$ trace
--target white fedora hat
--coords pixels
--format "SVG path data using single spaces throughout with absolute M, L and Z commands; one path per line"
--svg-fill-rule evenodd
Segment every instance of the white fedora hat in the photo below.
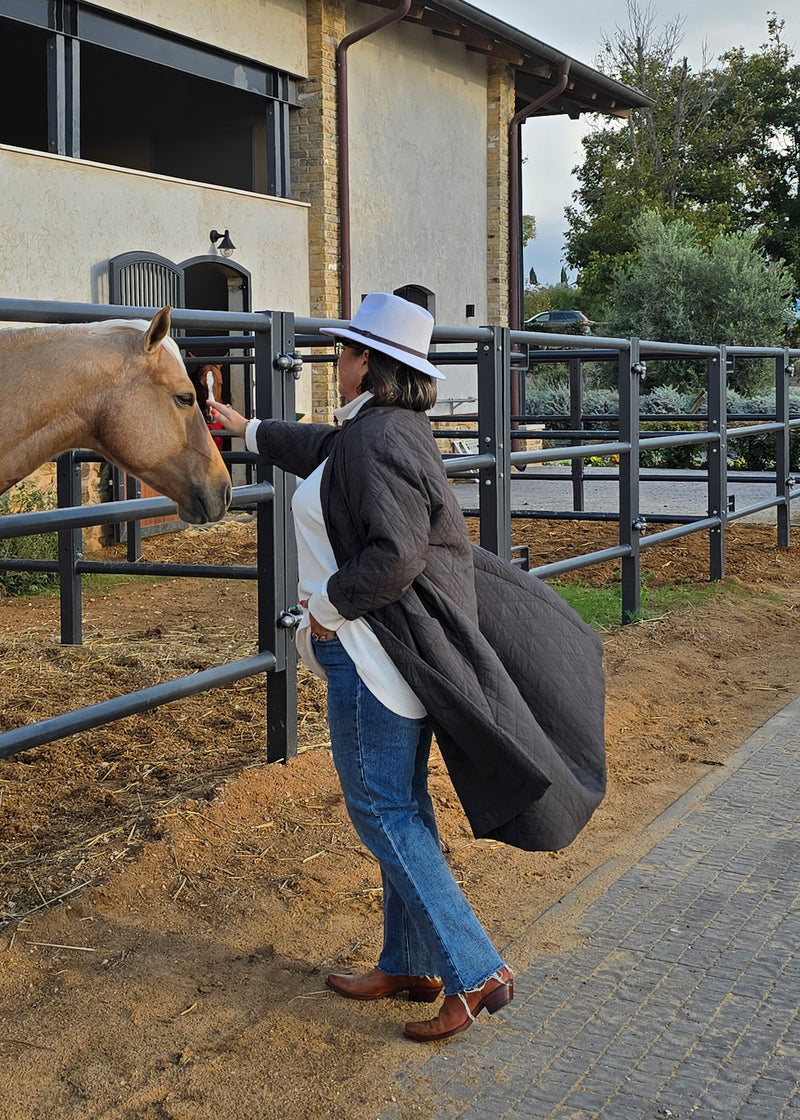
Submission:
M 320 328 L 320 333 L 355 342 L 367 348 L 378 350 L 433 378 L 446 379 L 444 375 L 427 358 L 435 320 L 427 310 L 400 297 L 389 293 L 372 293 L 367 295 L 347 327 Z

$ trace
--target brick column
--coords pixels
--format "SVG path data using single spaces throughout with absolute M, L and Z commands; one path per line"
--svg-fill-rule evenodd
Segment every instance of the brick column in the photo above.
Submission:
M 513 69 L 506 63 L 491 59 L 487 63 L 487 187 L 488 245 L 487 249 L 488 321 L 493 324 L 507 325 L 509 320 L 509 156 L 508 127 L 514 115 L 515 101 L 515 87 Z
M 338 317 L 340 306 L 339 256 L 338 159 L 336 128 L 336 85 L 335 54 L 337 45 L 347 32 L 342 0 L 307 0 L 308 80 L 298 84 L 299 109 L 292 113 L 292 133 L 291 137 L 293 189 L 299 199 L 309 203 L 309 274 L 311 315 L 321 317 Z M 327 364 L 312 366 L 312 421 L 330 422 L 333 409 L 340 403 L 335 368 Z

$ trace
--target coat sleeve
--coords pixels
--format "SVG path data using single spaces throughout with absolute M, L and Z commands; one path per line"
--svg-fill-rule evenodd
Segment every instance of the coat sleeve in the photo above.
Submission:
M 359 445 L 358 454 L 348 454 L 342 477 L 347 481 L 343 493 L 331 491 L 331 500 L 344 500 L 363 543 L 360 552 L 343 562 L 327 582 L 327 595 L 331 603 L 344 618 L 353 619 L 399 600 L 425 568 L 431 532 L 431 522 L 436 513 L 428 480 L 431 468 L 441 470 L 441 462 L 432 465 L 420 448 L 410 447 L 401 431 L 384 431 L 366 446 Z
M 302 478 L 308 477 L 329 454 L 332 447 L 342 431 L 333 425 L 311 424 L 290 421 L 268 420 L 261 422 L 256 431 L 256 439 L 259 455 L 270 464 Z

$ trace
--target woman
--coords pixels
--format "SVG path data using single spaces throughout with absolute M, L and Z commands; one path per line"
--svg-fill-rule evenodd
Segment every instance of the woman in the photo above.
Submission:
M 494 836 L 525 847 L 561 846 L 581 827 L 602 795 L 602 767 L 597 758 L 597 706 L 569 724 L 568 749 L 548 725 L 556 722 L 547 679 L 552 653 L 545 640 L 539 659 L 526 648 L 501 662 L 484 630 L 502 645 L 502 603 L 523 623 L 531 592 L 524 576 L 472 546 L 425 413 L 436 401 L 434 381 L 443 376 L 427 359 L 434 320 L 426 311 L 392 294 L 368 295 L 348 327 L 324 330 L 339 340 L 338 374 L 345 405 L 337 411 L 338 426 L 249 421 L 224 405 L 215 406 L 229 434 L 242 437 L 269 462 L 304 478 L 293 499 L 299 566 L 299 598 L 305 612 L 297 637 L 303 661 L 326 679 L 333 758 L 356 832 L 381 865 L 385 937 L 377 966 L 362 976 L 330 975 L 327 986 L 347 999 L 372 1000 L 405 992 L 414 1000 L 432 1003 L 444 989 L 445 998 L 436 1018 L 406 1024 L 404 1035 L 416 1041 L 442 1040 L 465 1031 L 484 1008 L 492 1014 L 513 999 L 513 979 L 453 878 L 442 855 L 426 780 L 432 726 L 476 836 Z M 547 591 L 545 608 L 535 595 L 537 621 L 561 620 L 558 640 L 576 651 L 579 670 L 588 631 Z M 531 674 L 546 723 L 540 724 L 521 692 Z M 488 594 L 490 620 L 483 618 L 477 592 L 499 582 L 500 595 Z M 570 697 L 580 699 L 581 689 L 570 681 Z M 598 662 L 594 639 L 589 662 Z

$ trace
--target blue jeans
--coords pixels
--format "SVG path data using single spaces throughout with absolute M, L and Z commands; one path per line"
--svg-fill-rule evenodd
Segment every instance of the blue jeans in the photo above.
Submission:
M 352 823 L 363 843 L 380 863 L 383 885 L 384 943 L 378 966 L 389 975 L 439 976 L 443 980 L 445 994 L 453 994 L 479 986 L 502 966 L 502 962 L 452 875 L 442 853 L 427 783 L 427 768 L 432 733 L 427 718 L 416 720 L 394 714 L 378 701 L 359 679 L 354 663 L 336 638 L 314 643 L 314 653 L 327 674 L 329 724 L 333 757 Z

